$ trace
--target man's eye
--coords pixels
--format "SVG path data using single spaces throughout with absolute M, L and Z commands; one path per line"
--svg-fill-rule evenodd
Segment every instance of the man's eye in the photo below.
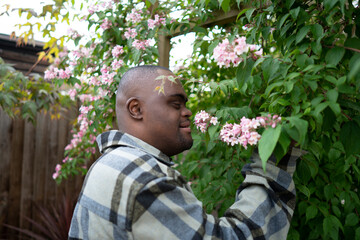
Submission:
M 181 104 L 179 103 L 174 103 L 172 104 L 176 109 L 180 109 L 181 108 Z

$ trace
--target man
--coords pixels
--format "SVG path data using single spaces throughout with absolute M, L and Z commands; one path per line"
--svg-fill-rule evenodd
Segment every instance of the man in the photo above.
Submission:
M 172 162 L 170 157 L 190 148 L 193 142 L 191 135 L 189 118 L 192 114 L 186 107 L 187 96 L 181 84 L 170 70 L 156 66 L 139 66 L 131 69 L 125 73 L 118 87 L 116 102 L 116 109 L 119 131 L 114 130 L 99 135 L 97 139 L 100 151 L 103 155 L 93 165 L 87 175 L 75 209 L 69 233 L 69 239 L 241 239 L 286 239 L 295 204 L 295 188 L 292 179 L 292 174 L 295 169 L 295 156 L 283 159 L 281 163 L 283 170 L 271 163 L 272 159 L 268 161 L 266 174 L 262 169 L 260 159 L 256 156 L 253 163 L 245 166 L 242 171 L 246 178 L 239 188 L 235 201 L 222 218 L 216 218 L 204 212 L 201 201 L 197 200 L 184 178 L 175 170 L 171 168 Z M 164 94 L 154 90 L 163 82 Z

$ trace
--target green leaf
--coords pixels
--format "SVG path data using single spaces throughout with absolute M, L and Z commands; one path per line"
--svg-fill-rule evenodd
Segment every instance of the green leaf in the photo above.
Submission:
M 286 0 L 286 8 L 289 9 L 290 9 L 293 4 L 294 4 L 295 0 Z
M 248 21 L 251 22 L 251 17 L 253 13 L 255 10 L 255 8 L 251 8 L 247 10 L 245 14 Z
M 347 38 L 344 44 L 344 46 L 351 48 L 352 48 L 360 50 L 360 39 L 358 38 Z
M 324 0 L 324 3 L 325 11 L 327 11 L 331 10 L 338 1 L 339 0 Z
M 311 178 L 311 174 L 310 167 L 309 167 L 307 162 L 303 161 L 300 161 L 298 164 L 296 171 L 299 178 L 301 179 L 304 184 L 308 182 Z
M 309 189 L 304 185 L 298 185 L 297 188 L 301 192 L 309 199 L 310 198 L 310 194 L 311 194 Z
M 329 201 L 332 197 L 333 199 L 334 194 L 336 191 L 335 187 L 333 186 L 335 185 L 329 184 L 325 186 L 324 189 L 324 194 L 327 201 Z
M 329 101 L 332 102 L 337 102 L 338 96 L 338 91 L 336 89 L 332 89 L 328 91 L 327 92 L 326 96 Z
M 213 53 L 214 48 L 218 45 L 220 41 L 218 40 L 213 41 L 209 46 L 208 48 L 208 52 L 211 56 Z
M 315 39 L 321 39 L 323 37 L 324 33 L 323 27 L 319 24 L 314 24 L 313 26 L 312 24 L 311 30 L 313 35 Z
M 246 63 L 242 63 L 238 66 L 236 74 L 237 81 L 240 89 L 246 81 L 250 78 L 254 63 L 255 62 L 251 59 L 250 59 L 246 61 Z M 245 66 L 243 65 L 245 64 Z
M 292 116 L 294 117 L 288 117 L 287 119 L 290 123 L 290 125 L 295 126 L 295 127 L 297 130 L 299 135 L 299 139 L 297 139 L 298 143 L 300 143 L 302 146 L 305 140 L 306 135 L 308 126 L 308 122 L 296 116 Z
M 340 62 L 343 57 L 345 53 L 345 49 L 341 47 L 335 47 L 331 49 L 326 53 L 325 60 L 327 64 L 335 65 L 335 66 Z
M 270 58 L 268 58 L 263 62 L 262 67 L 264 79 L 265 81 L 270 82 L 274 77 L 278 71 L 280 66 L 279 60 Z
M 251 110 L 248 106 L 244 106 L 239 108 L 233 107 L 229 107 L 221 109 L 216 112 L 216 116 L 219 118 L 229 118 L 230 115 L 232 117 L 230 118 L 238 119 L 240 120 L 243 116 L 247 117 L 250 115 L 251 111 Z
M 289 14 L 288 12 L 287 14 L 286 14 L 280 19 L 278 29 L 281 29 L 282 26 L 287 18 L 288 18 Z
M 358 124 L 354 121 L 349 121 L 342 126 L 340 132 L 340 140 L 344 147 L 345 151 L 347 155 L 356 154 L 360 153 L 360 149 L 359 145 L 360 139 L 360 128 Z
M 296 20 L 300 11 L 300 7 L 296 7 L 298 8 L 292 9 L 291 8 L 290 13 L 293 19 Z
M 356 75 L 360 73 L 360 62 L 359 60 L 350 66 L 350 70 L 349 75 L 348 75 L 350 79 L 354 78 Z M 359 58 L 360 60 L 360 57 Z
M 296 36 L 296 44 L 297 44 L 302 41 L 309 31 L 310 30 L 310 26 L 303 26 L 298 32 Z
M 230 10 L 230 0 L 221 0 L 222 1 L 221 6 L 224 12 L 226 12 Z M 220 0 L 219 1 L 220 4 Z
M 209 136 L 211 141 L 212 140 L 213 140 L 218 137 L 216 136 L 218 125 L 213 125 L 209 127 L 208 130 Z
M 337 117 L 341 112 L 341 108 L 339 104 L 338 103 L 330 102 L 329 101 L 329 106 L 331 109 L 335 114 Z
M 348 226 L 354 226 L 358 225 L 359 221 L 359 217 L 354 213 L 349 213 L 346 217 L 345 221 L 345 225 Z
M 263 133 L 259 141 L 259 146 L 258 146 L 260 158 L 261 158 L 262 164 L 264 170 L 265 172 L 266 163 L 269 158 L 273 152 L 278 141 L 281 131 L 281 125 L 279 125 L 275 128 L 267 128 Z
M 317 207 L 313 205 L 310 205 L 306 210 L 306 221 L 307 221 L 314 218 L 317 215 L 318 211 Z
M 329 103 L 328 102 L 324 102 L 322 103 L 321 103 L 316 106 L 314 111 L 313 112 L 313 113 L 315 117 L 319 117 L 319 115 L 327 106 L 328 108 Z
M 355 232 L 355 238 L 353 239 L 360 239 L 360 227 L 358 227 Z

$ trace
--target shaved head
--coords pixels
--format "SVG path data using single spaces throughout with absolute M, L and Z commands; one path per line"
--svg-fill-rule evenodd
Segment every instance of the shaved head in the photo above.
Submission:
M 154 80 L 159 74 L 160 70 L 171 72 L 169 69 L 164 67 L 151 65 L 142 65 L 144 66 L 139 66 L 129 69 L 123 76 L 118 86 L 117 95 L 121 94 L 123 95 L 127 95 L 131 94 L 144 86 L 143 84 L 153 84 Z

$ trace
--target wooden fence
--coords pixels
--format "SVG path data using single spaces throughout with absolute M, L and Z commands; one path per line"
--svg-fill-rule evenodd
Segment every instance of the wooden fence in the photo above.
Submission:
M 71 121 L 76 118 L 76 111 L 68 111 L 64 113 L 60 119 L 51 119 L 49 114 L 37 113 L 36 125 L 20 119 L 11 119 L 0 108 L 0 239 L 16 239 L 14 232 L 3 225 L 4 223 L 26 229 L 31 229 L 31 225 L 29 221 L 25 220 L 24 216 L 33 219 L 38 218 L 35 203 L 39 205 L 46 206 L 60 204 L 64 195 L 71 196 L 76 201 L 77 196 L 81 188 L 83 177 L 77 176 L 63 182 L 59 186 L 52 178 L 56 164 L 60 163 L 64 155 L 64 147 L 69 143 L 71 136 L 70 132 L 71 128 Z

